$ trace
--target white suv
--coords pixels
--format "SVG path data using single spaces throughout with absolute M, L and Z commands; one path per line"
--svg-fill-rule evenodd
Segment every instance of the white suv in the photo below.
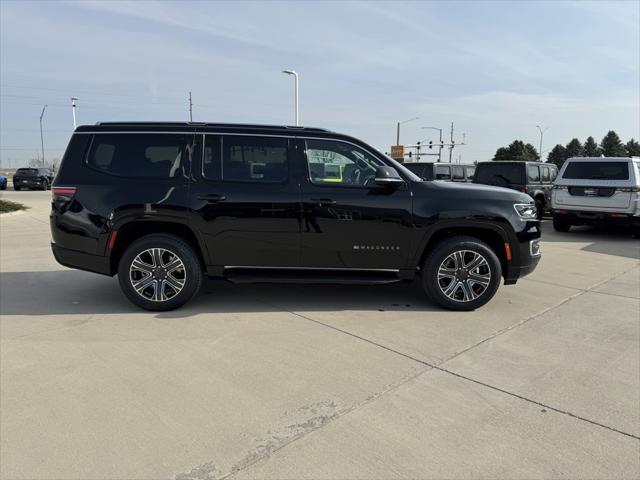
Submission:
M 553 224 L 556 231 L 566 232 L 573 225 L 613 222 L 640 226 L 640 158 L 610 157 L 571 157 L 564 163 L 554 183 L 551 200 L 553 215 Z

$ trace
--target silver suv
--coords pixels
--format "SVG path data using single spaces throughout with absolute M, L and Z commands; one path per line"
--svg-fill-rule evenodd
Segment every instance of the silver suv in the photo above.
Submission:
M 640 226 L 640 158 L 608 157 L 592 158 L 572 157 L 565 162 L 554 184 L 552 195 L 553 226 L 556 231 L 567 232 L 572 225 L 577 225 L 612 222 L 630 224 L 636 227 Z

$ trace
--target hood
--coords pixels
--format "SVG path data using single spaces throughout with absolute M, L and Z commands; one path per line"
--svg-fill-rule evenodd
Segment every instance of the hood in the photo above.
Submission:
M 533 199 L 528 195 L 512 189 L 481 184 L 457 182 L 433 181 L 415 183 L 414 193 L 418 194 L 423 189 L 434 190 L 438 191 L 437 195 L 441 196 L 459 198 L 469 200 L 484 200 L 501 201 L 517 203 L 532 203 Z

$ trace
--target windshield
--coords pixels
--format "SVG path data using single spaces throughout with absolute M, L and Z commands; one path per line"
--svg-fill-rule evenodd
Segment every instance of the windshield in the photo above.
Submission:
M 567 166 L 563 176 L 564 179 L 579 179 L 610 180 L 629 180 L 628 162 L 615 162 L 611 161 L 593 162 L 589 162 L 571 161 Z

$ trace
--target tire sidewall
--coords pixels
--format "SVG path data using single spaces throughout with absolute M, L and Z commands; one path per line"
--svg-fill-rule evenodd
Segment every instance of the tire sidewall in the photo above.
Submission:
M 455 237 L 441 242 L 427 258 L 423 266 L 421 282 L 424 290 L 432 301 L 448 309 L 465 311 L 477 309 L 490 301 L 497 291 L 501 282 L 502 270 L 500 261 L 493 250 L 486 243 L 471 237 Z M 446 257 L 457 250 L 468 250 L 481 254 L 486 260 L 489 266 L 491 274 L 491 279 L 487 288 L 480 297 L 469 302 L 461 302 L 450 299 L 441 290 L 438 284 L 438 269 Z
M 201 286 L 203 276 L 201 262 L 191 246 L 179 237 L 166 234 L 153 234 L 141 238 L 132 243 L 123 254 L 118 264 L 118 278 L 122 291 L 132 303 L 144 309 L 154 311 L 163 311 L 172 310 L 183 305 L 196 295 Z M 144 298 L 137 293 L 131 284 L 129 274 L 129 269 L 132 262 L 138 254 L 150 248 L 163 248 L 177 255 L 182 261 L 185 267 L 185 284 L 181 292 L 165 302 L 155 302 Z

